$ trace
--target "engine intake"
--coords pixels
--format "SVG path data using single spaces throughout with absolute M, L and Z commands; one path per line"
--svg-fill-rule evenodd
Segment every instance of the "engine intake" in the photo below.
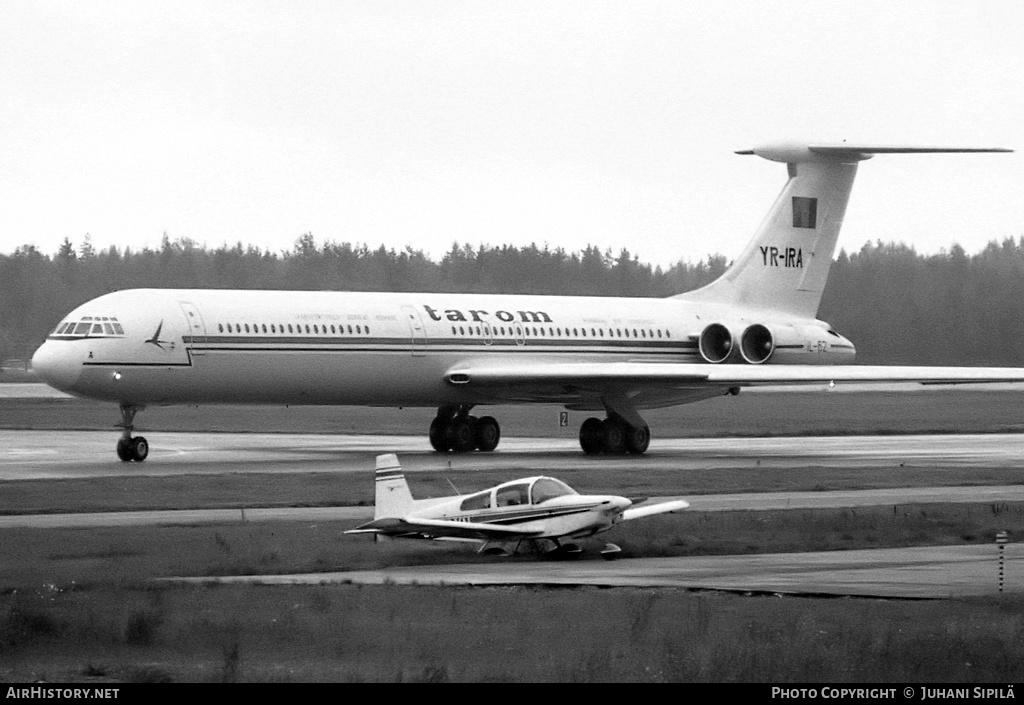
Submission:
M 762 324 L 752 324 L 745 329 L 741 337 L 740 352 L 745 361 L 752 364 L 761 364 L 767 362 L 775 350 L 775 343 L 772 331 Z
M 702 358 L 706 361 L 714 364 L 721 363 L 728 359 L 733 350 L 734 344 L 732 332 L 724 325 L 720 323 L 711 323 L 703 330 L 699 338 L 699 351 Z

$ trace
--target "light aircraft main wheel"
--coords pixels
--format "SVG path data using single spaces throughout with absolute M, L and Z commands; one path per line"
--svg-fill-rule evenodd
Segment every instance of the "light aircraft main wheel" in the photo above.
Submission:
M 476 445 L 475 422 L 475 417 L 462 416 L 452 419 L 448 424 L 447 438 L 451 448 L 455 452 L 460 453 L 472 451 Z
M 621 419 L 615 418 L 607 418 L 601 424 L 602 430 L 604 450 L 610 454 L 620 455 L 625 453 L 627 448 L 627 433 L 628 427 Z
M 432 421 L 429 431 L 429 441 L 434 450 L 441 453 L 445 453 L 450 449 L 450 445 L 448 441 L 448 423 L 446 419 L 439 416 Z
M 649 428 L 646 424 L 639 427 L 629 426 L 626 433 L 626 447 L 629 453 L 636 454 L 643 454 L 647 451 L 650 441 L 650 433 Z
M 131 441 L 123 438 L 118 441 L 116 449 L 119 459 L 124 462 L 129 462 L 133 460 L 133 455 L 131 447 Z
M 140 462 L 145 461 L 148 456 L 149 449 L 148 442 L 144 437 L 139 436 L 132 439 L 130 443 L 130 447 L 133 461 Z
M 475 435 L 477 449 L 482 452 L 491 452 L 496 448 L 500 440 L 500 428 L 496 419 L 490 416 L 486 416 L 479 419 L 476 425 Z
M 613 560 L 619 557 L 622 551 L 622 549 L 617 545 L 613 543 L 607 543 L 600 553 L 601 557 L 607 560 Z
M 602 423 L 600 419 L 592 417 L 585 420 L 580 429 L 579 438 L 580 444 L 582 449 L 586 454 L 591 455 L 600 453 L 603 448 L 602 427 Z

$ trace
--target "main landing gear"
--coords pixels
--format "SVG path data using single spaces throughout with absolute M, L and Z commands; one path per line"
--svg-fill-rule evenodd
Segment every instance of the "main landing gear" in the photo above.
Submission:
M 471 406 L 442 406 L 430 426 L 429 439 L 434 451 L 463 453 L 473 451 L 490 452 L 496 448 L 500 440 L 500 428 L 497 421 L 490 415 L 478 418 L 469 414 Z M 632 454 L 641 455 L 647 451 L 650 443 L 650 429 L 634 412 L 633 415 L 640 425 L 632 424 L 610 409 L 606 419 L 589 418 L 581 425 L 579 436 L 580 446 L 587 455 L 603 454 L 618 455 Z
M 613 412 L 609 412 L 608 417 L 603 420 L 593 417 L 589 418 L 581 425 L 579 437 L 581 447 L 586 454 L 591 455 L 603 453 L 614 455 L 632 454 L 641 455 L 647 451 L 650 441 L 650 431 L 646 423 L 638 426 L 632 425 Z
M 122 436 L 117 445 L 117 454 L 121 461 L 128 462 L 132 461 L 143 462 L 148 456 L 149 448 L 147 440 L 141 436 L 132 437 L 131 433 L 133 429 L 133 424 L 135 413 L 145 407 L 123 404 L 120 408 L 122 420 L 117 426 L 122 428 Z
M 430 425 L 429 438 L 432 447 L 438 452 L 446 452 L 451 451 L 459 453 L 474 451 L 489 452 L 496 448 L 500 440 L 500 428 L 498 423 L 493 417 L 487 416 L 479 418 L 469 415 L 470 406 L 440 407 L 437 415 Z

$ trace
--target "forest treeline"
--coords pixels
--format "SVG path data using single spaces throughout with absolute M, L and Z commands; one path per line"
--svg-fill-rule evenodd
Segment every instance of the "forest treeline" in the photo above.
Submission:
M 159 249 L 94 249 L 88 237 L 77 246 L 67 238 L 56 253 L 48 256 L 29 244 L 0 257 L 0 359 L 28 357 L 66 313 L 87 300 L 115 290 L 142 287 L 462 292 L 661 297 L 694 289 L 716 279 L 728 264 L 718 253 L 696 263 L 680 262 L 666 269 L 645 264 L 625 249 L 617 255 L 591 246 L 579 253 L 546 247 L 478 246 L 455 243 L 438 262 L 414 248 L 399 250 L 332 242 L 319 243 L 308 233 L 299 238 L 291 251 L 277 253 L 241 244 L 210 249 L 186 238 L 171 241 L 166 235 Z M 957 246 L 935 255 L 921 255 L 905 244 L 868 243 L 855 253 L 840 252 L 834 264 L 818 315 L 856 343 L 859 362 L 882 364 L 961 364 L 1024 365 L 1024 238 L 991 243 L 974 256 Z

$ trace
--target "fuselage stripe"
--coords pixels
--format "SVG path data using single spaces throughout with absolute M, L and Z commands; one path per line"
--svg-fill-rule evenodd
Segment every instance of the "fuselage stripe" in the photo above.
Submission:
M 500 512 L 494 512 L 490 510 L 470 515 L 464 515 L 460 518 L 477 523 L 511 524 L 531 521 L 536 519 L 563 516 L 590 511 L 601 505 L 596 504 L 568 507 L 554 508 L 546 510 L 536 507 Z

